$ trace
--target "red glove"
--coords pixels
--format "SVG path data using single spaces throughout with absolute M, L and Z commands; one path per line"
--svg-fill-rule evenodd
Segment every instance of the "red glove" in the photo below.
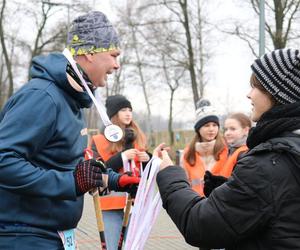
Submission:
M 140 177 L 132 175 L 132 172 L 126 172 L 121 175 L 120 176 L 118 180 L 118 191 L 123 191 L 128 192 L 131 196 L 133 199 L 135 196 L 137 191 L 138 185 L 140 181 Z
M 131 173 L 131 176 L 140 177 L 140 171 L 138 167 L 134 167 L 130 173 Z
M 133 177 L 132 172 L 125 172 L 125 173 L 121 175 L 118 181 L 118 184 L 120 188 L 125 188 L 127 186 L 132 185 L 139 184 L 140 180 L 140 177 L 136 176 L 134 176 Z

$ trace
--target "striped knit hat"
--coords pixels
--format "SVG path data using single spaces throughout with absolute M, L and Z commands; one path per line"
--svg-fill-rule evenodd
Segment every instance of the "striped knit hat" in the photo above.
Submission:
M 279 103 L 284 104 L 292 103 L 300 101 L 300 59 L 299 50 L 289 49 L 279 49 L 264 55 L 260 58 L 255 60 L 255 61 L 251 66 L 253 72 L 257 78 L 263 86 Z

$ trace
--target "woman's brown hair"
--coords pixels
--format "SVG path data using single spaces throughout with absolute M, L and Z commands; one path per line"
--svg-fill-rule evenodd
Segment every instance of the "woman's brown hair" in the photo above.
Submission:
M 228 119 L 232 119 L 237 120 L 240 124 L 242 128 L 251 128 L 252 125 L 250 117 L 249 118 L 246 114 L 238 112 L 237 113 L 233 113 L 229 114 L 226 118 L 226 120 Z
M 196 133 L 190 144 L 187 152 L 185 156 L 185 160 L 192 166 L 196 165 L 195 164 L 195 159 L 196 153 L 195 146 L 196 142 L 201 142 L 203 141 L 199 132 L 196 132 Z M 225 143 L 220 131 L 219 129 L 217 136 L 216 135 L 216 140 L 213 151 L 213 155 L 215 160 L 218 161 L 221 153 L 225 147 Z
M 270 99 L 273 105 L 273 106 L 281 104 L 265 89 L 265 88 L 260 82 L 257 78 L 253 72 L 250 79 L 250 83 L 251 87 L 254 87 L 258 89 L 268 96 Z

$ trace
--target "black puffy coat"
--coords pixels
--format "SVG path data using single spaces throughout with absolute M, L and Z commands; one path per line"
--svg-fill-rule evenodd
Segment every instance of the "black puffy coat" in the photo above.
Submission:
M 300 127 L 299 119 L 281 119 L 287 115 L 291 115 L 280 107 L 275 109 L 276 116 L 275 123 L 273 118 L 274 110 L 265 115 L 262 120 L 250 134 L 248 144 L 251 150 L 239 160 L 232 175 L 226 183 L 214 190 L 208 198 L 201 197 L 191 189 L 184 171 L 181 167 L 168 167 L 158 173 L 157 180 L 162 198 L 164 207 L 189 244 L 199 247 L 235 249 L 243 250 L 272 249 L 300 249 L 300 135 L 290 132 Z M 300 108 L 296 107 L 294 111 L 300 114 Z M 272 122 L 276 128 L 271 127 Z M 281 123 L 277 123 L 280 118 Z

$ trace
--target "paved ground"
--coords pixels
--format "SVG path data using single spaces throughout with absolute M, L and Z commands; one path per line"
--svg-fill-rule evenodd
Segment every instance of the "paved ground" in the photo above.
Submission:
M 199 249 L 190 246 L 186 243 L 174 224 L 170 219 L 163 208 L 152 230 L 149 238 L 144 249 L 145 250 L 183 250 L 188 249 L 192 250 Z M 100 243 L 97 228 L 92 197 L 89 195 L 85 195 L 85 204 L 84 209 L 83 216 L 79 224 L 78 229 L 76 233 L 76 237 L 80 250 L 95 250 L 100 249 Z

